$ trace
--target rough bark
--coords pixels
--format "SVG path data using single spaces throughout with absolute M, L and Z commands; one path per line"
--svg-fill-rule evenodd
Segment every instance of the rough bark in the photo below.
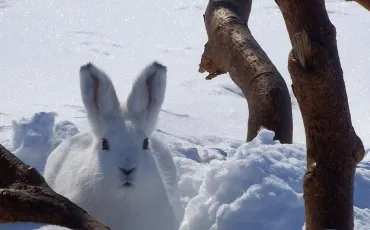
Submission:
M 209 72 L 209 76 L 205 79 L 211 79 L 220 74 L 228 72 L 231 78 L 234 82 L 243 92 L 248 103 L 249 113 L 247 141 L 252 140 L 257 134 L 261 127 L 275 131 L 275 139 L 283 143 L 291 143 L 293 126 L 292 121 L 292 112 L 290 95 L 286 84 L 279 72 L 251 34 L 247 24 L 251 8 L 252 0 L 210 0 L 204 16 L 205 24 L 208 36 L 208 41 L 205 46 L 200 65 L 200 72 Z
M 335 27 L 331 23 L 326 12 L 324 0 L 276 0 L 283 15 L 293 48 L 289 56 L 288 68 L 291 76 L 295 93 L 303 118 L 306 136 L 307 152 L 307 171 L 304 178 L 304 193 L 306 217 L 306 229 L 312 230 L 321 229 L 353 229 L 353 196 L 354 176 L 356 165 L 364 158 L 364 148 L 361 140 L 356 134 L 352 124 L 344 80 L 337 48 Z
M 15 222 L 34 222 L 50 224 L 62 226 L 73 229 L 81 229 L 91 230 L 89 229 L 104 230 L 109 229 L 90 217 L 87 212 L 83 210 L 66 198 L 54 192 L 47 184 L 42 176 L 33 168 L 26 165 L 1 145 L 0 146 L 0 223 Z
M 352 1 L 356 2 L 362 6 L 369 11 L 370 11 L 370 0 L 345 0 L 348 1 Z

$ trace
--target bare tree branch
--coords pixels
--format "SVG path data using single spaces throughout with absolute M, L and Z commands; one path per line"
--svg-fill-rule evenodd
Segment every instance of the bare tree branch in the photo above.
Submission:
M 73 229 L 84 229 L 105 230 L 109 229 L 94 219 L 85 211 L 66 198 L 54 192 L 47 184 L 42 176 L 33 168 L 26 165 L 1 145 L 0 146 L 0 223 L 15 222 L 36 222 L 57 225 L 67 227 Z
M 202 73 L 206 71 L 210 73 L 206 79 L 212 79 L 217 76 L 228 72 L 231 78 L 244 94 L 248 103 L 249 113 L 247 141 L 253 140 L 262 126 L 275 132 L 275 139 L 279 140 L 283 143 L 292 143 L 292 112 L 290 95 L 286 84 L 279 72 L 251 34 L 247 24 L 251 8 L 252 0 L 210 0 L 204 16 L 208 39 L 201 61 L 199 71 Z
M 361 140 L 356 134 L 352 124 L 342 69 L 338 53 L 335 28 L 331 23 L 325 8 L 325 0 L 276 0 L 283 15 L 293 48 L 289 56 L 288 65 L 297 99 L 305 126 L 307 149 L 307 170 L 304 180 L 304 193 L 306 216 L 306 229 L 312 230 L 325 229 L 353 229 L 353 196 L 354 176 L 356 165 L 364 158 L 364 147 Z

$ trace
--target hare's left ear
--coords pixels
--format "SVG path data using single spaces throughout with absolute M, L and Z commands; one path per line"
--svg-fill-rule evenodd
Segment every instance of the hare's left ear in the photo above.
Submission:
M 134 82 L 130 93 L 127 100 L 127 110 L 129 114 L 143 129 L 148 137 L 154 131 L 158 117 L 160 111 L 164 100 L 166 88 L 167 72 L 166 67 L 157 62 L 153 62 L 144 69 Z
M 114 87 L 110 79 L 107 74 L 102 71 L 92 64 L 88 63 L 80 68 L 80 81 L 81 93 L 82 99 L 86 109 L 89 120 L 95 133 L 100 136 L 104 129 L 106 125 L 108 120 L 118 118 L 120 115 L 120 104 L 116 95 Z

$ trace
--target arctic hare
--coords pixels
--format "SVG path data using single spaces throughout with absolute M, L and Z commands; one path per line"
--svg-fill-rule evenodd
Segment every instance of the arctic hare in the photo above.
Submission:
M 112 229 L 135 230 L 145 230 L 149 229 L 168 230 L 178 229 L 181 216 L 172 203 L 181 204 L 176 194 L 177 188 L 177 172 L 171 154 L 165 151 L 161 153 L 160 141 L 151 137 L 156 125 L 157 120 L 165 95 L 167 72 L 166 67 L 157 62 L 153 63 L 145 68 L 135 81 L 127 100 L 126 105 L 121 107 L 111 80 L 104 72 L 89 62 L 80 68 L 80 82 L 82 98 L 93 132 L 80 133 L 64 141 L 50 154 L 45 167 L 44 177 L 49 185 L 55 190 L 86 210 L 90 214 Z M 153 143 L 158 145 L 152 149 Z

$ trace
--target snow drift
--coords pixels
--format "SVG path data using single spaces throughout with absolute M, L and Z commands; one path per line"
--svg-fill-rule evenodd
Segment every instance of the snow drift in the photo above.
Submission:
M 265 230 L 272 229 L 301 229 L 304 223 L 304 213 L 303 186 L 302 181 L 306 168 L 305 147 L 301 144 L 281 144 L 277 141 L 273 141 L 274 133 L 268 130 L 262 130 L 253 141 L 241 145 L 236 152 L 230 152 L 225 160 L 212 160 L 200 186 L 199 194 L 193 197 L 186 208 L 185 217 L 180 230 L 225 230 L 229 229 L 240 230 L 248 228 Z M 356 172 L 355 191 L 355 205 L 360 207 L 355 207 L 355 229 L 366 229 L 367 224 L 366 216 L 370 215 L 370 206 L 365 196 L 369 183 L 369 175 L 370 171 L 360 164 Z
M 196 147 L 185 148 L 179 145 L 176 150 L 178 154 L 173 155 L 181 177 L 179 184 L 185 215 L 179 230 L 225 230 L 259 229 L 263 230 L 276 229 L 294 230 L 304 228 L 304 205 L 302 185 L 302 181 L 306 168 L 305 148 L 303 144 L 282 144 L 273 140 L 274 132 L 263 129 L 253 141 L 241 145 L 236 149 L 229 148 L 226 157 L 214 158 L 208 163 L 201 163 L 194 155 L 198 151 Z M 61 125 L 50 125 L 54 122 L 40 122 L 40 114 L 45 118 L 51 118 L 53 113 L 38 113 L 34 115 L 32 119 L 21 119 L 17 124 L 22 123 L 22 129 L 14 125 L 14 139 L 19 143 L 29 142 L 27 149 L 23 148 L 24 153 L 28 152 L 32 157 L 22 156 L 26 163 L 40 167 L 41 163 L 34 159 L 44 159 L 50 152 L 38 150 L 52 149 L 47 142 L 43 142 L 38 138 L 30 138 L 30 127 L 37 127 L 42 140 L 62 140 L 73 134 L 70 130 L 75 128 L 65 128 L 66 132 L 59 132 Z M 355 220 L 355 229 L 368 229 L 369 225 L 368 220 L 370 216 L 370 203 L 367 198 L 370 187 L 370 163 L 360 163 L 357 168 L 355 179 L 355 196 L 354 200 Z M 173 140 L 169 139 L 169 143 L 174 149 Z M 72 127 L 69 122 L 64 121 L 63 124 L 67 124 Z
M 62 121 L 55 124 L 55 117 L 57 114 L 53 112 L 40 112 L 35 114 L 29 119 L 23 118 L 18 121 L 12 121 L 13 137 L 13 153 L 21 160 L 34 167 L 42 174 L 45 166 L 46 160 L 51 151 L 58 146 L 60 142 L 64 139 L 74 135 L 79 132 L 76 126 L 72 122 L 66 121 Z

